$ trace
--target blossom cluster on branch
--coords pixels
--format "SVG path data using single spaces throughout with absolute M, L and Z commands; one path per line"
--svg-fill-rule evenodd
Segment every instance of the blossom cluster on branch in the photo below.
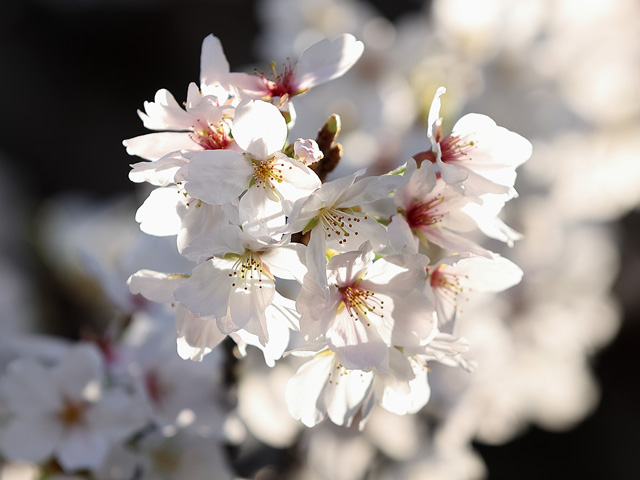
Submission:
M 497 217 L 506 202 L 515 197 L 516 168 L 531 156 L 531 145 L 525 138 L 498 125 L 487 116 L 472 113 L 461 118 L 447 135 L 443 130 L 439 107 L 445 87 L 438 88 L 429 112 L 424 149 L 386 175 L 366 176 L 364 170 L 325 182 L 340 158 L 339 117 L 332 115 L 314 139 L 289 139 L 288 134 L 296 120 L 295 97 L 348 71 L 359 59 L 365 46 L 348 34 L 313 44 L 279 73 L 272 63 L 273 77 L 231 72 L 218 39 L 210 34 L 202 45 L 200 85 L 190 84 L 184 109 L 167 90 L 160 90 L 139 115 L 147 128 L 158 131 L 124 141 L 128 153 L 147 160 L 133 165 L 129 178 L 156 186 L 136 214 L 144 232 L 160 236 L 177 235 L 177 250 L 195 265 L 191 272 L 137 271 L 128 281 L 132 293 L 174 307 L 179 355 L 198 361 L 229 336 L 243 352 L 249 344 L 261 349 L 270 367 L 286 353 L 307 358 L 288 385 L 286 395 L 290 413 L 309 427 L 328 417 L 337 425 L 365 424 L 374 403 L 396 414 L 415 413 L 429 401 L 428 364 L 434 361 L 471 370 L 474 362 L 464 359 L 468 341 L 453 334 L 460 300 L 469 289 L 498 292 L 519 282 L 523 274 L 515 264 L 479 245 L 479 234 L 511 244 L 520 236 Z

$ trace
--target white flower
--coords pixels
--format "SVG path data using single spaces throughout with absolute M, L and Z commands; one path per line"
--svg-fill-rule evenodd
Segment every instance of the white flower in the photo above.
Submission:
M 308 427 L 312 427 L 320 422 L 328 415 L 332 422 L 338 425 L 350 426 L 355 416 L 360 409 L 369 392 L 374 375 L 373 371 L 348 370 L 340 363 L 339 356 L 330 350 L 324 350 L 303 365 L 287 384 L 286 393 L 287 406 L 291 415 Z
M 320 181 L 315 173 L 302 162 L 290 158 L 281 152 L 287 136 L 287 127 L 284 119 L 276 107 L 263 101 L 250 101 L 238 107 L 233 123 L 232 132 L 237 145 L 244 153 L 227 150 L 207 151 L 194 156 L 186 168 L 185 177 L 186 181 L 185 188 L 190 195 L 212 205 L 219 205 L 237 201 L 238 197 L 244 193 L 240 201 L 240 211 L 249 213 L 256 219 L 266 221 L 270 224 L 284 223 L 283 215 L 288 214 L 295 201 L 309 195 L 320 186 Z
M 138 112 L 146 128 L 153 130 L 162 130 L 162 132 L 148 134 L 125 140 L 123 144 L 130 155 L 136 155 L 149 160 L 157 160 L 169 154 L 179 151 L 194 153 L 205 150 L 210 150 L 234 148 L 233 141 L 230 135 L 229 121 L 233 114 L 233 107 L 226 105 L 221 105 L 218 98 L 211 96 L 202 96 L 196 84 L 191 83 L 188 90 L 187 99 L 184 109 L 180 106 L 171 93 L 164 89 L 159 90 L 155 96 L 154 102 L 144 102 L 145 113 Z
M 453 252 L 468 252 L 488 256 L 489 252 L 459 233 L 474 231 L 478 225 L 461 209 L 472 201 L 437 178 L 432 163 L 424 162 L 416 169 L 416 161 L 410 160 L 407 164 L 404 176 L 409 178 L 407 183 L 396 190 L 394 199 L 401 212 L 393 217 L 388 229 L 390 243 L 395 250 L 401 252 L 417 252 L 419 240 L 426 246 L 431 242 Z
M 311 341 L 326 341 L 330 349 L 339 356 L 341 364 L 348 369 L 368 370 L 375 367 L 384 372 L 388 369 L 388 347 L 392 345 L 403 346 L 416 346 L 426 344 L 432 336 L 435 326 L 433 306 L 427 297 L 414 288 L 425 277 L 428 258 L 419 254 L 389 256 L 373 262 L 374 254 L 370 245 L 367 241 L 359 250 L 334 256 L 327 265 L 329 295 L 310 278 L 306 277 L 296 303 L 301 316 L 300 327 L 305 338 Z
M 229 224 L 206 237 L 202 237 L 202 241 L 191 245 L 186 251 L 210 256 L 210 259 L 195 267 L 190 278 L 175 290 L 175 299 L 190 311 L 202 318 L 214 318 L 221 332 L 227 334 L 243 329 L 257 336 L 264 345 L 268 339 L 265 310 L 272 303 L 275 293 L 275 280 L 274 275 L 284 279 L 296 279 L 300 281 L 306 270 L 301 259 L 303 254 L 304 246 L 300 244 L 287 244 L 288 236 L 276 241 L 269 236 L 254 237 L 251 233 Z
M 325 183 L 311 196 L 296 203 L 289 217 L 287 231 L 292 233 L 301 231 L 311 233 L 306 256 L 308 269 L 314 281 L 326 289 L 326 249 L 329 248 L 341 252 L 353 250 L 368 240 L 376 252 L 387 245 L 387 237 L 385 229 L 375 219 L 361 211 L 359 207 L 386 197 L 390 192 L 404 181 L 400 175 L 390 175 L 364 178 L 356 182 L 355 180 L 363 172 L 358 172 L 353 175 Z
M 5 458 L 16 461 L 42 462 L 53 456 L 65 471 L 96 468 L 101 464 L 111 446 L 123 441 L 143 426 L 146 421 L 142 404 L 136 402 L 122 390 L 112 389 L 104 392 L 100 390 L 103 374 L 102 359 L 96 349 L 88 345 L 82 345 L 70 349 L 54 368 L 47 368 L 33 361 L 17 360 L 8 367 L 6 375 L 2 379 L 2 391 L 7 402 L 10 417 L 4 429 L 0 447 Z
M 449 135 L 442 137 L 441 120 L 439 116 L 441 104 L 440 96 L 446 92 L 445 87 L 439 87 L 436 93 L 429 112 L 427 135 L 431 143 L 431 150 L 417 155 L 420 160 L 428 160 L 436 165 L 439 172 L 446 183 L 454 185 L 464 182 L 464 189 L 466 194 L 477 196 L 488 193 L 499 194 L 507 194 L 510 198 L 516 194 L 513 188 L 516 177 L 515 169 L 531 157 L 532 149 L 531 143 L 520 135 L 498 126 L 490 117 L 478 114 L 468 114 L 457 121 Z
M 274 81 L 262 78 L 262 85 L 254 91 L 245 88 L 245 92 L 258 98 L 263 97 L 274 98 L 287 96 L 289 98 L 303 93 L 311 88 L 341 76 L 353 66 L 360 58 L 364 50 L 363 42 L 357 41 L 351 34 L 344 34 L 332 39 L 324 39 L 310 46 L 302 52 L 297 62 L 293 65 L 287 65 L 283 74 L 279 75 L 274 72 Z
M 428 268 L 428 283 L 434 294 L 438 323 L 440 327 L 450 324 L 456 317 L 460 301 L 459 296 L 472 290 L 484 292 L 499 292 L 507 289 L 521 281 L 523 272 L 517 265 L 505 258 L 495 254 L 489 258 L 467 254 L 454 256 L 448 256 Z

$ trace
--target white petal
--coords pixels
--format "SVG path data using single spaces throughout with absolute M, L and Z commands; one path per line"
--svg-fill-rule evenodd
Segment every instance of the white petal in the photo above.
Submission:
M 376 291 L 393 292 L 397 294 L 407 293 L 426 280 L 426 267 L 429 263 L 429 258 L 424 255 L 415 253 L 417 254 L 400 254 L 387 256 L 376 261 L 370 266 L 362 283 L 363 287 Z
M 312 45 L 302 52 L 296 66 L 295 80 L 299 89 L 304 89 L 321 84 L 343 75 L 347 71 L 358 61 L 364 50 L 363 42 L 357 41 L 351 34 L 344 34 L 330 40 L 324 39 Z
M 56 458 L 65 471 L 72 471 L 82 469 L 95 469 L 100 466 L 108 453 L 109 445 L 105 437 L 96 432 L 89 430 L 77 428 L 67 432 L 59 444 L 56 449 Z
M 215 319 L 203 319 L 197 316 L 182 306 L 178 305 L 175 318 L 177 335 L 177 351 L 181 358 L 202 361 L 203 357 L 219 344 L 227 336 L 218 329 Z
M 193 313 L 203 317 L 224 317 L 227 313 L 232 281 L 230 276 L 235 262 L 227 260 L 214 258 L 195 267 L 190 278 L 176 289 L 174 293 L 175 299 Z
M 10 411 L 19 415 L 33 416 L 60 411 L 63 406 L 62 400 L 50 371 L 33 361 L 19 359 L 10 363 L 2 380 L 2 396 Z
M 433 146 L 436 143 L 435 139 L 434 132 L 435 123 L 439 121 L 440 117 L 441 101 L 440 96 L 446 92 L 446 88 L 441 86 L 437 90 L 434 96 L 430 109 L 428 117 L 428 130 L 427 135 Z
M 347 208 L 370 203 L 386 197 L 392 191 L 404 184 L 407 180 L 400 175 L 383 175 L 364 178 L 356 182 L 340 197 L 338 206 L 341 208 Z
M 176 274 L 169 274 L 148 270 L 140 270 L 128 278 L 127 283 L 132 294 L 140 294 L 147 299 L 159 303 L 171 303 L 175 301 L 174 296 L 174 290 L 188 279 L 188 275 Z
M 90 426 L 111 443 L 121 442 L 143 427 L 148 421 L 146 404 L 142 402 L 138 398 L 126 393 L 124 389 L 112 387 L 101 399 L 98 403 L 92 406 L 87 415 Z
M 325 233 L 317 228 L 311 229 L 310 239 L 306 251 L 306 263 L 310 278 L 314 282 L 328 293 L 327 272 L 326 265 L 327 265 Z
M 175 182 L 175 176 L 178 171 L 184 164 L 184 159 L 180 157 L 169 156 L 153 162 L 140 162 L 131 165 L 132 169 L 129 173 L 129 179 L 136 183 L 148 182 L 157 186 L 166 186 Z
M 419 240 L 414 235 L 404 216 L 399 214 L 393 216 L 387 230 L 387 232 L 390 244 L 395 251 L 399 253 L 418 253 Z
M 181 225 L 181 220 L 177 212 L 177 205 L 181 200 L 179 191 L 177 186 L 155 188 L 136 212 L 135 220 L 140 223 L 140 227 L 142 231 L 148 234 L 158 236 L 166 236 L 175 235 L 179 232 Z
M 224 53 L 220 40 L 210 33 L 202 42 L 200 66 L 200 80 L 202 84 L 207 85 L 221 81 L 222 78 L 229 73 L 229 64 Z
M 324 401 L 323 403 L 326 407 L 328 415 L 332 422 L 338 425 L 349 427 L 360 408 L 370 388 L 373 377 L 373 372 L 366 372 L 359 370 L 349 370 L 342 368 L 333 368 L 330 374 L 330 381 L 326 385 L 323 393 Z
M 16 418 L 3 425 L 3 434 L 0 438 L 0 444 L 3 455 L 8 459 L 14 461 L 24 461 L 38 463 L 45 461 L 51 456 L 62 435 L 62 425 L 55 416 L 40 416 L 42 417 Z
M 67 400 L 80 401 L 84 400 L 84 389 L 92 382 L 101 382 L 103 375 L 103 360 L 101 355 L 97 348 L 89 344 L 80 344 L 69 350 L 54 369 L 52 373 L 57 385 L 58 389 Z
M 278 108 L 269 103 L 261 101 L 250 101 L 236 109 L 232 128 L 232 133 L 237 145 L 257 160 L 266 160 L 274 153 L 282 149 L 287 136 L 287 129 L 286 122 Z
M 185 190 L 192 196 L 212 205 L 220 205 L 236 201 L 240 194 L 247 189 L 253 174 L 253 168 L 248 160 L 243 155 L 231 150 L 211 150 L 202 152 L 191 158 L 185 175 L 186 179 Z
M 253 184 L 247 191 L 240 200 L 239 207 L 240 220 L 243 224 L 245 231 L 253 232 L 257 231 L 264 232 L 274 232 L 282 229 L 286 223 L 285 213 L 283 209 L 283 204 L 280 200 L 270 188 L 263 189 Z
M 202 150 L 202 147 L 195 143 L 187 132 L 163 132 L 159 133 L 153 133 L 140 136 L 122 141 L 128 154 L 138 156 L 150 160 L 157 160 L 173 152 L 184 150 L 192 150 L 197 151 Z
M 326 412 L 318 409 L 317 405 L 319 397 L 324 388 L 334 364 L 335 355 L 330 352 L 326 352 L 317 356 L 300 367 L 295 375 L 289 380 L 286 390 L 286 398 L 287 406 L 291 415 L 296 419 L 300 420 L 305 426 L 312 427 L 324 419 Z
M 191 129 L 193 125 L 193 117 L 182 108 L 169 91 L 165 89 L 160 89 L 156 94 L 153 102 L 144 102 L 145 113 L 137 112 L 143 121 L 145 127 L 152 130 L 182 130 L 186 131 Z
M 272 274 L 280 278 L 296 280 L 301 284 L 307 271 L 304 262 L 306 247 L 302 244 L 289 244 L 271 250 L 262 254 L 261 259 L 269 268 Z
M 345 309 L 337 314 L 334 322 L 326 334 L 331 350 L 337 353 L 344 368 L 362 370 L 376 368 L 386 371 L 388 358 L 387 347 L 374 325 L 366 325 L 364 319 L 352 318 Z

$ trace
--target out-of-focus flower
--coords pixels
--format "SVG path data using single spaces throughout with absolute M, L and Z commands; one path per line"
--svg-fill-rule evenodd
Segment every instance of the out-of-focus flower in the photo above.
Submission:
M 72 347 L 60 360 L 56 366 L 49 368 L 32 361 L 18 359 L 9 366 L 0 387 L 8 407 L 9 419 L 4 426 L 0 446 L 4 455 L 11 460 L 41 462 L 54 456 L 65 471 L 97 468 L 107 455 L 110 446 L 123 441 L 143 426 L 147 420 L 141 404 L 121 389 L 114 388 L 102 390 L 103 366 L 99 352 L 88 345 Z

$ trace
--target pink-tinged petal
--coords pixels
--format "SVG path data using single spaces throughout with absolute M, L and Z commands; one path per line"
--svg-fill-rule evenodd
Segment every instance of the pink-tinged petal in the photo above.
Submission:
M 175 301 L 174 296 L 174 292 L 176 288 L 187 280 L 190 276 L 182 274 L 168 274 L 144 269 L 137 272 L 129 277 L 127 284 L 132 294 L 140 294 L 147 299 L 159 303 L 171 303 Z
M 400 254 L 387 256 L 376 261 L 370 266 L 364 279 L 361 284 L 363 288 L 369 289 L 375 292 L 382 291 L 388 294 L 392 293 L 397 294 L 401 294 L 409 292 L 424 281 L 426 277 L 426 268 L 429 263 L 429 258 L 424 255 L 416 253 L 417 254 Z
M 357 41 L 351 34 L 344 34 L 332 39 L 324 39 L 312 45 L 302 52 L 296 66 L 295 75 L 295 81 L 299 90 L 304 90 L 331 80 L 341 76 L 353 66 L 360 58 L 364 50 L 363 42 Z
M 320 149 L 316 141 L 312 139 L 306 139 L 298 138 L 294 144 L 294 154 L 296 159 L 306 165 L 312 164 L 322 159 L 324 155 Z
M 375 326 L 364 324 L 365 320 L 351 317 L 345 308 L 337 314 L 331 328 L 325 333 L 331 349 L 338 355 L 343 366 L 348 369 L 367 370 L 373 368 L 378 368 L 386 371 L 388 358 L 387 346 L 380 336 Z
M 185 189 L 191 196 L 213 205 L 220 205 L 234 202 L 248 187 L 253 174 L 253 168 L 250 162 L 240 153 L 230 150 L 210 150 L 199 153 L 190 160 L 185 175 L 186 180 Z
M 290 244 L 278 247 L 264 253 L 261 256 L 262 261 L 267 265 L 274 276 L 285 279 L 296 280 L 301 284 L 307 271 L 304 260 L 306 252 L 306 247 L 302 244 Z
M 408 223 L 403 215 L 394 215 L 387 229 L 388 236 L 391 247 L 398 253 L 418 253 L 419 242 L 418 238 L 414 235 Z
M 77 402 L 85 400 L 85 388 L 91 383 L 95 383 L 99 385 L 103 378 L 104 372 L 104 366 L 103 359 L 97 347 L 90 344 L 80 344 L 70 349 L 60 362 L 52 371 L 52 375 L 57 385 L 58 389 L 65 399 Z
M 156 94 L 153 102 L 144 102 L 145 113 L 138 111 L 139 116 L 143 121 L 145 128 L 152 130 L 180 130 L 187 131 L 191 129 L 193 125 L 193 117 L 185 111 L 175 99 L 171 93 L 165 89 L 161 89 Z
M 286 401 L 289 412 L 295 419 L 299 420 L 308 427 L 313 427 L 325 418 L 326 413 L 322 408 L 318 408 L 319 398 L 329 378 L 329 375 L 335 367 L 335 354 L 329 351 L 326 351 L 317 355 L 311 360 L 302 365 L 293 377 L 288 382 L 285 393 Z
M 10 363 L 2 380 L 1 387 L 2 396 L 9 410 L 13 413 L 26 416 L 33 416 L 60 411 L 63 407 L 63 403 L 54 380 L 49 371 L 39 364 L 32 361 L 18 360 Z
M 266 160 L 276 152 L 282 149 L 288 132 L 285 120 L 278 108 L 269 103 L 261 101 L 249 101 L 236 109 L 232 127 L 232 133 L 237 145 L 257 160 Z
M 432 192 L 436 186 L 437 181 L 434 168 L 432 164 L 427 162 L 423 162 L 420 168 L 415 169 L 415 160 L 410 160 L 407 164 L 407 169 L 404 176 L 409 178 L 408 182 L 397 188 L 394 195 L 394 199 L 397 205 L 406 210 L 416 203 L 420 203 L 426 199 L 432 196 Z
M 215 320 L 211 319 L 204 319 L 199 317 L 180 305 L 176 307 L 175 321 L 177 334 L 177 350 L 180 357 L 184 359 L 189 359 L 197 361 L 202 361 L 203 357 L 225 339 L 226 335 L 219 330 Z
M 204 38 L 202 43 L 200 65 L 200 80 L 202 84 L 207 85 L 219 82 L 229 73 L 229 64 L 224 53 L 220 40 L 211 34 Z
M 263 97 L 269 93 L 269 89 L 267 84 L 263 78 L 255 75 L 246 74 L 246 73 L 233 72 L 226 77 L 227 81 L 235 90 L 239 89 L 238 96 L 242 98 L 247 98 L 258 99 Z
M 202 317 L 213 317 L 220 318 L 227 314 L 229 299 L 233 281 L 231 275 L 235 262 L 223 259 L 214 258 L 195 267 L 190 278 L 176 289 L 174 293 L 175 299 L 190 311 Z
M 436 123 L 439 122 L 440 117 L 441 101 L 440 97 L 446 92 L 446 88 L 441 86 L 437 90 L 435 94 L 429 111 L 428 120 L 428 127 L 427 136 L 433 145 L 435 145 L 436 141 L 434 132 L 434 128 L 437 127 Z
M 169 155 L 152 162 L 141 162 L 131 165 L 132 169 L 129 173 L 129 179 L 135 183 L 148 182 L 157 186 L 165 186 L 175 182 L 175 176 L 179 169 L 186 163 L 186 159 L 180 155 Z
M 2 436 L 0 436 L 0 449 L 5 458 L 12 461 L 23 461 L 37 463 L 43 462 L 50 458 L 63 433 L 62 425 L 56 416 L 49 415 L 45 416 L 23 417 L 14 418 L 3 426 Z
M 190 150 L 199 151 L 203 148 L 192 140 L 189 133 L 185 132 L 163 132 L 159 133 L 153 133 L 140 136 L 122 141 L 129 155 L 136 156 L 150 160 L 157 160 L 173 152 L 184 150 Z
M 56 458 L 65 471 L 71 471 L 83 469 L 94 469 L 99 468 L 106 456 L 110 446 L 105 437 L 99 433 L 94 431 L 77 428 L 66 432 L 56 449 Z
M 138 209 L 135 216 L 135 220 L 139 223 L 142 231 L 150 235 L 159 236 L 165 236 L 176 235 L 180 230 L 181 224 L 181 220 L 177 212 L 177 206 L 182 200 L 177 186 L 171 186 L 167 187 L 160 187 L 153 190 L 142 205 Z

